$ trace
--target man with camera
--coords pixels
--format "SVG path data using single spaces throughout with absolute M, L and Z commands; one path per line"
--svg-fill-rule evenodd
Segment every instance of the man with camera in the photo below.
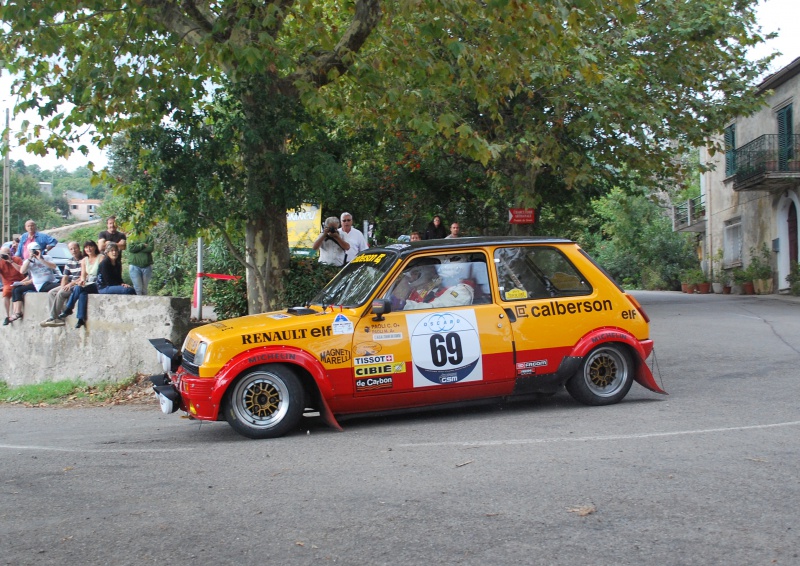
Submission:
M 336 266 L 342 266 L 345 264 L 347 250 L 350 250 L 350 244 L 344 239 L 343 239 L 339 230 L 339 219 L 336 217 L 328 217 L 325 221 L 323 231 L 313 243 L 312 248 L 320 251 L 319 262 Z
M 12 250 L 8 245 L 4 245 L 0 250 L 0 277 L 2 277 L 3 286 L 2 293 L 6 316 L 3 322 L 4 327 L 10 323 L 11 307 L 11 298 L 14 287 L 14 283 L 19 282 L 24 280 L 26 276 L 21 272 L 23 262 L 21 258 L 12 255 Z
M 27 220 L 25 224 L 26 233 L 22 234 L 15 255 L 23 259 L 28 259 L 30 256 L 30 250 L 34 243 L 39 244 L 39 249 L 45 252 L 54 247 L 59 241 L 48 234 L 42 233 L 37 231 L 37 226 L 34 220 Z
M 13 313 L 8 319 L 10 323 L 22 318 L 23 295 L 28 292 L 47 292 L 59 285 L 59 281 L 55 271 L 57 268 L 56 264 L 44 258 L 39 242 L 34 242 L 27 247 L 30 257 L 23 262 L 20 270 L 22 274 L 28 274 L 31 283 L 15 286 L 12 293 Z

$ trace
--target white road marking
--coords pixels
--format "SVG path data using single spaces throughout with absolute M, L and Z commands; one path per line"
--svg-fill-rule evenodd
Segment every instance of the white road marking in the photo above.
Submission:
M 401 444 L 397 447 L 413 448 L 418 447 L 461 446 L 465 447 L 538 444 L 572 442 L 610 441 L 632 439 L 641 439 L 676 436 L 756 430 L 800 425 L 800 421 L 735 427 L 690 430 L 667 432 L 641 433 L 637 434 L 598 436 L 566 437 L 539 439 L 519 439 L 501 440 L 446 442 L 416 443 Z
M 132 448 L 128 449 L 116 448 L 108 449 L 86 448 L 71 448 L 44 446 L 28 445 L 18 445 L 0 444 L 0 449 L 18 450 L 43 451 L 77 453 L 153 453 L 165 452 L 186 451 L 193 449 L 188 447 L 176 448 Z

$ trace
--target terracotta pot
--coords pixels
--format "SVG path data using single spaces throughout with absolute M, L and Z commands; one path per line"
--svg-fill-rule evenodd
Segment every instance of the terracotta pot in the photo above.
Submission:
M 727 285 L 723 285 L 722 289 L 722 293 L 725 294 L 731 294 L 731 290 L 732 290 L 731 286 Z
M 702 282 L 704 283 L 698 283 L 696 287 L 698 295 L 699 294 L 708 294 L 710 291 L 711 287 L 711 283 L 707 282 Z
M 686 283 L 681 283 L 681 290 L 683 293 L 687 293 L 688 291 L 688 284 Z
M 686 292 L 689 294 L 693 294 L 695 293 L 697 288 L 695 284 L 687 284 L 687 288 Z
M 750 295 L 755 294 L 753 282 L 752 281 L 750 282 L 746 282 L 742 284 L 742 294 Z

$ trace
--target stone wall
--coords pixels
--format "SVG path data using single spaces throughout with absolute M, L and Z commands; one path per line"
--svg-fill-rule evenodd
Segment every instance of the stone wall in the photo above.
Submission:
M 170 297 L 107 295 L 89 295 L 88 300 L 88 313 L 86 327 L 75 329 L 76 319 L 74 315 L 68 317 L 64 327 L 41 327 L 38 323 L 49 318 L 47 293 L 27 293 L 25 297 L 24 318 L 6 326 L 0 326 L 0 378 L 13 386 L 71 379 L 80 379 L 88 383 L 103 381 L 120 381 L 131 377 L 138 372 L 152 374 L 163 371 L 158 361 L 156 351 L 147 340 L 151 338 L 167 338 L 179 347 L 190 328 L 190 300 Z

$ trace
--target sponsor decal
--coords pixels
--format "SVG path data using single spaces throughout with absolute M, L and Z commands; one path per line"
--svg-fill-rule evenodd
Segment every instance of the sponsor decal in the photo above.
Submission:
M 296 355 L 292 353 L 266 353 L 249 357 L 247 360 L 248 363 L 256 363 L 272 361 L 287 360 L 296 360 Z
M 531 315 L 536 318 L 541 317 L 577 314 L 606 311 L 613 311 L 613 305 L 611 301 L 606 299 L 602 301 L 598 300 L 591 301 L 589 300 L 573 302 L 558 302 L 554 301 L 541 305 L 535 305 L 531 307 Z
M 356 345 L 354 349 L 354 353 L 358 356 L 362 356 L 375 354 L 379 353 L 382 349 L 382 345 L 372 341 L 365 341 L 367 342 L 362 342 Z
M 517 369 L 534 368 L 539 367 L 543 367 L 548 365 L 548 360 L 538 360 L 536 361 L 521 362 L 516 364 Z
M 341 314 L 337 314 L 332 324 L 332 330 L 334 335 L 353 334 L 354 330 L 353 324 L 345 315 Z
M 332 331 L 331 326 L 307 329 L 296 329 L 277 331 L 261 332 L 243 335 L 241 336 L 242 340 L 242 344 L 254 344 L 272 342 L 277 342 L 306 339 L 309 336 L 317 338 L 331 335 Z
M 515 313 L 518 318 L 526 318 L 529 316 L 526 312 L 526 306 L 524 305 L 515 305 Z
M 520 289 L 514 289 L 510 290 L 505 293 L 505 298 L 511 300 L 526 299 L 528 296 L 527 291 Z
M 405 373 L 405 362 L 398 362 L 396 363 L 388 363 L 360 366 L 355 367 L 354 372 L 356 377 L 363 377 L 385 375 L 390 375 L 396 373 Z
M 276 319 L 281 319 L 290 318 L 290 315 L 283 313 L 278 313 L 270 315 L 269 314 L 269 318 Z
M 597 335 L 592 338 L 592 343 L 595 343 L 603 341 L 616 340 L 626 340 L 629 338 L 627 335 L 617 332 L 604 332 Z
M 354 358 L 354 366 L 363 365 L 393 362 L 394 358 L 393 354 L 387 354 L 385 355 L 377 355 L 363 356 Z
M 396 332 L 394 333 L 373 333 L 372 335 L 373 339 L 378 341 L 385 340 L 395 340 L 404 338 L 402 332 Z
M 532 369 L 521 369 L 523 370 L 517 369 L 517 376 L 533 375 L 536 372 Z
M 224 322 L 214 322 L 209 324 L 212 326 L 223 332 L 231 329 L 234 327 L 229 325 Z
M 350 263 L 370 263 L 379 264 L 386 256 L 386 254 L 363 254 L 355 257 Z
M 345 349 L 331 349 L 324 352 L 320 353 L 320 358 L 323 363 L 331 365 L 336 365 L 348 362 L 351 358 L 351 354 L 349 350 Z
M 357 392 L 364 392 L 385 389 L 391 389 L 393 386 L 393 379 L 390 375 L 386 377 L 356 379 L 355 383 Z
M 431 314 L 417 313 L 405 315 L 410 336 L 413 365 L 413 387 L 424 387 L 450 383 L 476 381 L 482 380 L 482 360 L 480 339 L 474 310 L 453 312 L 444 312 Z

